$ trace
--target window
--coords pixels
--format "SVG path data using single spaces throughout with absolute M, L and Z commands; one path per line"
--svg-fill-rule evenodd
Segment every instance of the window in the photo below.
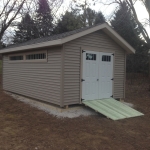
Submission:
M 96 54 L 94 54 L 86 53 L 86 60 L 96 60 Z
M 111 56 L 103 55 L 102 57 L 102 61 L 111 62 Z
M 22 62 L 47 62 L 47 50 L 42 51 L 44 50 L 40 51 L 27 52 L 19 54 L 14 54 L 9 56 L 9 60 L 12 64 L 12 62 L 15 63 L 13 62 L 17 63 L 21 61 Z
M 38 58 L 38 60 L 42 59 L 46 59 L 46 53 L 40 53 L 36 54 L 30 54 L 26 55 L 26 60 L 37 60 Z
M 23 55 L 19 55 L 21 56 L 10 56 L 10 60 L 12 61 L 23 60 Z

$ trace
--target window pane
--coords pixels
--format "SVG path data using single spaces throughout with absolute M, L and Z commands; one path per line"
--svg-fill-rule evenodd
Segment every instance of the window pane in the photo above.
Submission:
M 111 62 L 111 56 L 103 55 L 102 57 L 102 61 Z
M 41 53 L 37 54 L 34 54 L 26 55 L 26 60 L 33 60 L 42 59 L 46 59 L 46 53 Z
M 10 60 L 14 61 L 19 60 L 23 60 L 23 55 L 19 55 L 21 56 L 12 56 L 11 55 Z
M 96 54 L 86 53 L 86 60 L 96 60 Z

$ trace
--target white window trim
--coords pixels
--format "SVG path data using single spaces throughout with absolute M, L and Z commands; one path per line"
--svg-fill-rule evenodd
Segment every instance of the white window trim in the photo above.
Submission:
M 28 52 L 15 54 L 9 55 L 9 62 L 12 63 L 19 63 L 24 62 L 22 63 L 29 62 L 34 62 L 32 63 L 37 62 L 47 62 L 48 60 L 48 55 L 47 50 L 40 50 L 38 51 Z M 46 53 L 46 58 L 44 59 L 38 59 L 26 60 L 26 55 L 36 54 L 40 54 L 38 53 Z M 23 54 L 23 60 L 10 60 L 10 57 L 15 56 L 22 56 Z

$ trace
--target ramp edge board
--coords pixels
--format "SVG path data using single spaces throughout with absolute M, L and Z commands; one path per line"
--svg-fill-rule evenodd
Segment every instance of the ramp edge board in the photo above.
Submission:
M 140 116 L 143 116 L 144 114 L 124 104 L 112 98 L 108 99 L 92 100 L 86 100 L 82 101 L 82 103 L 94 110 L 113 120 L 118 120 L 128 118 Z

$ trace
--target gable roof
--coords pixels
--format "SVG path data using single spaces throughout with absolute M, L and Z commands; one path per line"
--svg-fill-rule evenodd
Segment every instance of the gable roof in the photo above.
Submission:
M 135 49 L 129 44 L 115 31 L 106 23 L 105 23 L 94 26 L 88 27 L 83 28 L 68 32 L 51 36 L 42 38 L 39 38 L 22 43 L 18 44 L 15 44 L 1 50 L 0 49 L 0 53 L 21 52 L 20 51 L 33 49 L 38 48 L 46 47 L 51 46 L 61 45 L 65 43 L 78 38 L 94 32 L 100 30 L 102 30 L 109 36 L 125 50 L 128 52 L 126 53 L 135 53 Z

